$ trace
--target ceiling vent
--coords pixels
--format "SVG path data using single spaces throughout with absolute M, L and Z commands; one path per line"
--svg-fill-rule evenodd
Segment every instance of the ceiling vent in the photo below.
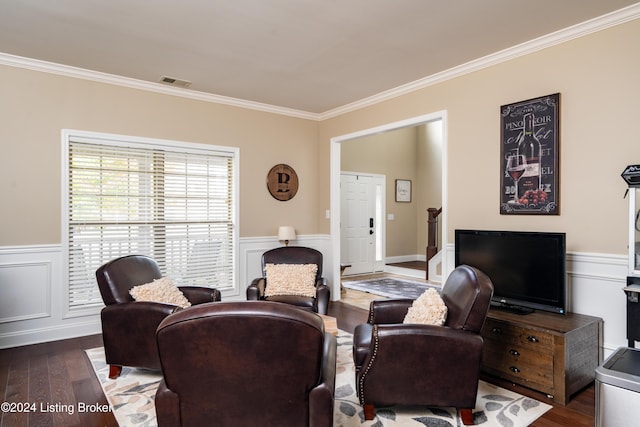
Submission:
M 163 76 L 160 80 L 161 82 L 169 85 L 181 87 L 185 88 L 190 86 L 192 82 L 171 77 L 167 76 Z

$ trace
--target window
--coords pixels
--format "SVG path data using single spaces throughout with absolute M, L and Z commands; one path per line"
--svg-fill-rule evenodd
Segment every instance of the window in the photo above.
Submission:
M 235 289 L 236 206 L 237 168 L 238 150 L 232 148 L 70 131 L 64 131 L 63 137 L 65 157 L 66 192 L 63 241 L 66 245 L 68 284 L 68 306 L 70 314 L 103 305 L 95 278 L 95 270 L 105 262 L 124 255 L 141 254 L 150 256 L 157 261 L 164 275 L 171 277 L 178 285 L 212 286 L 222 291 Z

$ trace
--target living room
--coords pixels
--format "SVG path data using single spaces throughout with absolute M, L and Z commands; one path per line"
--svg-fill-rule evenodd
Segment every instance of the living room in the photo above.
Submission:
M 336 153 L 345 138 L 421 118 L 444 117 L 446 148 L 444 153 L 443 246 L 446 269 L 453 269 L 453 231 L 460 228 L 565 232 L 567 236 L 567 265 L 572 311 L 604 319 L 603 351 L 605 356 L 626 343 L 625 295 L 622 290 L 627 275 L 628 201 L 624 197 L 626 186 L 620 175 L 626 165 L 639 163 L 640 149 L 637 139 L 640 58 L 635 54 L 640 36 L 640 6 L 636 4 L 614 14 L 451 70 L 446 75 L 433 77 L 418 88 L 406 88 L 391 95 L 317 114 L 265 107 L 249 102 L 224 102 L 218 98 L 197 98 L 132 84 L 129 80 L 109 79 L 10 55 L 0 54 L 0 112 L 4 118 L 0 136 L 4 150 L 0 160 L 0 191 L 5 209 L 0 212 L 0 349 L 100 333 L 99 310 L 78 315 L 69 310 L 67 285 L 63 281 L 62 158 L 61 130 L 69 129 L 239 148 L 239 194 L 237 267 L 234 285 L 223 294 L 223 300 L 241 300 L 251 279 L 260 275 L 259 256 L 266 250 L 280 245 L 275 235 L 279 225 L 294 225 L 298 236 L 297 245 L 314 247 L 323 253 L 334 300 L 339 299 L 339 258 L 335 243 Z M 499 106 L 554 93 L 561 93 L 560 138 L 560 215 L 501 215 L 499 211 L 500 161 Z M 266 174 L 274 164 L 291 164 L 299 176 L 300 188 L 296 197 L 284 203 L 272 198 L 265 187 Z

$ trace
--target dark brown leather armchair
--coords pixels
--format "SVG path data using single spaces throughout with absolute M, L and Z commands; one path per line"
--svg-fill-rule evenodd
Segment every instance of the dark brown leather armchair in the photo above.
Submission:
M 131 255 L 112 260 L 97 269 L 96 276 L 100 292 L 105 306 L 101 312 L 102 330 L 106 361 L 110 365 L 109 378 L 119 377 L 123 366 L 128 366 L 151 369 L 160 369 L 160 365 L 155 337 L 156 328 L 164 318 L 178 310 L 176 305 L 134 300 L 128 292 L 135 286 L 151 282 L 162 277 L 158 264 L 150 257 L 139 255 Z M 187 286 L 179 288 L 192 305 L 215 301 L 220 301 L 221 295 L 217 289 Z
M 333 423 L 333 414 L 336 362 L 336 338 L 325 331 L 320 317 L 287 304 L 267 302 L 241 301 L 201 305 L 174 314 L 163 321 L 157 331 L 157 340 L 163 375 L 155 399 L 158 426 L 273 426 L 299 426 L 330 427 Z
M 321 314 L 327 314 L 330 297 L 330 290 L 326 284 L 326 280 L 322 276 L 322 271 L 323 257 L 322 253 L 312 248 L 293 246 L 286 246 L 273 249 L 266 252 L 262 255 L 262 267 L 263 277 L 254 279 L 246 291 L 247 300 L 265 300 L 290 304 L 311 311 Z M 315 264 L 318 266 L 315 283 L 316 291 L 315 297 L 308 297 L 293 295 L 282 295 L 265 297 L 265 290 L 268 285 L 266 278 L 266 272 L 265 268 L 267 264 Z
M 365 419 L 369 420 L 374 418 L 376 406 L 405 405 L 422 405 L 459 408 L 464 424 L 472 424 L 472 410 L 475 406 L 482 354 L 483 341 L 480 332 L 485 320 L 493 293 L 493 286 L 487 275 L 472 267 L 463 265 L 458 267 L 451 273 L 443 287 L 441 295 L 448 310 L 447 319 L 444 326 L 409 324 L 402 323 L 413 301 L 409 299 L 396 299 L 378 300 L 371 302 L 368 323 L 357 326 L 354 332 L 353 356 L 356 369 L 356 382 L 359 399 L 364 408 Z

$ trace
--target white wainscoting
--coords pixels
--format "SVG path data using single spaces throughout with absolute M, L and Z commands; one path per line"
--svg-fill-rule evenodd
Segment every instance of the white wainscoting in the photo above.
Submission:
M 61 245 L 38 245 L 36 246 L 0 247 L 0 348 L 5 348 L 92 334 L 101 332 L 99 316 L 95 314 L 88 316 L 64 319 L 64 296 L 65 292 L 61 280 L 62 275 L 61 262 Z
M 603 318 L 604 322 L 604 356 L 607 357 L 619 347 L 627 346 L 626 329 L 626 296 L 623 289 L 626 285 L 626 278 L 628 274 L 628 264 L 627 257 L 622 255 L 569 253 L 567 257 L 568 284 L 571 291 L 571 311 Z
M 35 246 L 0 247 L 0 349 L 94 334 L 101 332 L 99 309 L 81 316 L 66 316 L 65 287 L 62 282 L 63 275 L 61 245 L 33 245 Z M 264 251 L 283 245 L 274 237 L 240 238 L 239 243 L 239 251 L 236 289 L 224 291 L 223 301 L 246 300 L 246 288 L 254 278 L 261 276 L 261 256 Z M 331 259 L 328 255 L 331 247 L 329 235 L 308 235 L 299 237 L 291 244 L 312 247 L 324 253 L 324 262 L 323 271 L 326 278 L 332 270 Z M 331 292 L 339 296 L 340 290 Z
M 100 333 L 101 329 L 98 313 L 75 317 L 64 317 L 64 287 L 62 283 L 61 245 L 39 245 L 18 247 L 0 247 L 0 348 L 5 348 Z M 621 346 L 626 346 L 626 297 L 622 289 L 626 285 L 627 267 L 627 257 L 622 255 L 583 253 L 567 253 L 568 282 L 571 293 L 571 311 L 600 317 L 604 319 L 604 351 L 606 357 Z M 282 245 L 273 237 L 240 238 L 238 262 L 238 285 L 235 291 L 224 295 L 224 301 L 244 300 L 246 288 L 253 279 L 261 275 L 260 259 L 263 252 Z M 323 275 L 330 279 L 332 270 L 331 241 L 329 235 L 309 235 L 300 237 L 293 243 L 297 245 L 312 247 L 321 251 L 324 255 Z M 454 257 L 453 244 L 446 247 L 447 265 L 452 266 Z M 339 284 L 329 282 L 333 299 L 340 299 Z

